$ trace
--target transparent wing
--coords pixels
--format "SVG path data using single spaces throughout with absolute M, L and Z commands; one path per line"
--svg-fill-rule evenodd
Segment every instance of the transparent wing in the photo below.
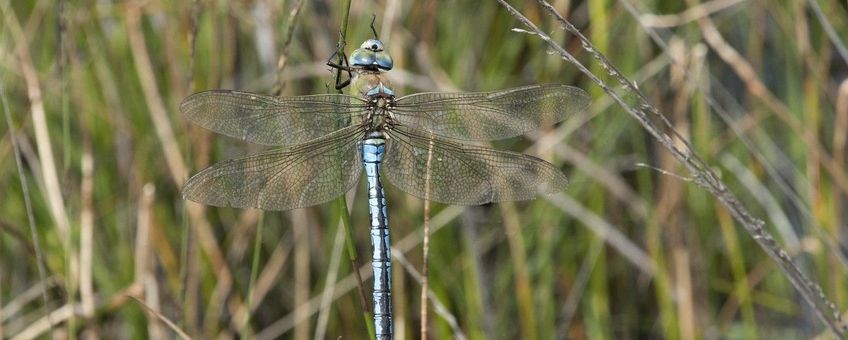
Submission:
M 291 148 L 283 148 L 255 154 L 244 158 L 224 161 L 210 167 L 191 177 L 182 189 L 183 198 L 208 205 L 243 208 L 251 207 L 269 210 L 287 210 L 315 205 L 326 202 L 347 192 L 357 181 L 362 169 L 361 158 L 357 143 L 362 137 L 363 129 L 358 126 L 352 126 L 330 134 L 311 143 L 301 145 Z
M 183 101 L 180 108 L 187 119 L 207 129 L 229 136 L 258 144 L 280 146 L 295 145 L 309 141 L 350 125 L 353 117 L 361 115 L 365 111 L 364 101 L 352 96 L 334 94 L 291 97 L 277 97 L 227 90 L 213 90 L 193 94 Z
M 535 198 L 539 192 L 547 194 L 558 192 L 566 188 L 567 180 L 561 171 L 549 163 L 532 156 L 512 152 L 500 151 L 484 147 L 467 145 L 459 142 L 434 135 L 425 136 L 419 131 L 400 126 L 396 126 L 388 131 L 387 148 L 382 172 L 387 180 L 404 191 L 418 197 L 425 198 L 425 190 L 429 186 L 429 199 L 438 202 L 463 205 L 475 205 L 493 202 L 526 200 Z M 428 174 L 430 179 L 428 186 L 425 180 Z M 430 164 L 428 172 L 428 157 Z
M 392 110 L 397 121 L 402 124 L 443 136 L 463 140 L 495 140 L 518 136 L 541 126 L 550 125 L 566 119 L 575 113 L 583 110 L 590 104 L 590 98 L 586 92 L 578 88 L 564 85 L 534 85 L 492 92 L 466 93 L 422 93 L 405 96 L 398 99 L 396 108 Z

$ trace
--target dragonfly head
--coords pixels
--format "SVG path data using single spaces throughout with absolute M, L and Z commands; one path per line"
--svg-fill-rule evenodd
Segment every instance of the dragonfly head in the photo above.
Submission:
M 369 39 L 363 43 L 360 47 L 352 52 L 349 59 L 349 63 L 353 66 L 373 70 L 390 70 L 393 66 L 392 58 L 384 50 L 384 45 L 380 40 L 374 39 Z

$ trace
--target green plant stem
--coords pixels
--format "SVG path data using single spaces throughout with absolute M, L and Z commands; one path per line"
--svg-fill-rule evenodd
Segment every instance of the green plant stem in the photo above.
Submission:
M 348 257 L 351 262 L 353 271 L 357 281 L 360 304 L 362 310 L 365 323 L 370 338 L 374 338 L 376 333 L 373 321 L 373 316 L 367 301 L 363 282 L 359 270 L 360 266 L 354 241 L 352 235 L 352 231 L 346 199 L 344 194 L 335 200 L 337 205 L 340 218 L 340 222 L 345 230 L 345 239 Z M 342 22 L 340 26 L 340 38 L 337 45 L 338 51 L 343 51 L 346 44 L 347 29 L 348 25 L 351 0 L 343 0 L 343 13 Z M 336 84 L 341 74 L 341 70 L 337 70 L 336 75 Z M 343 54 L 338 54 L 339 64 L 343 62 Z M 340 95 L 343 91 L 339 89 L 337 91 Z
M 340 223 L 345 230 L 345 236 L 347 253 L 352 265 L 352 269 L 357 281 L 359 300 L 363 313 L 365 324 L 371 338 L 375 338 L 375 330 L 373 322 L 373 315 L 367 301 L 364 285 L 359 270 L 360 266 L 356 249 L 351 230 L 352 230 L 345 196 L 344 195 L 336 199 L 337 210 L 339 214 Z
M 239 332 L 242 338 L 247 338 L 251 337 L 249 326 L 251 317 L 252 296 L 259 270 L 259 262 L 261 250 L 264 225 L 264 218 L 265 212 L 260 210 L 256 226 L 254 249 L 252 260 L 252 262 L 245 308 L 245 316 Z
M 351 4 L 351 0 L 344 0 L 344 6 L 343 4 L 344 9 L 342 21 L 340 28 L 341 39 L 340 39 L 339 43 L 342 44 L 346 43 L 347 28 L 348 26 L 350 8 Z

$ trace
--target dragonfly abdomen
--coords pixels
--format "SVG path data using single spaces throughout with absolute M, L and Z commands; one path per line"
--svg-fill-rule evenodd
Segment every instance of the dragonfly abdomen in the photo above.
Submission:
M 376 337 L 380 339 L 391 339 L 392 329 L 391 278 L 390 243 L 385 195 L 380 177 L 380 169 L 385 149 L 385 139 L 382 132 L 376 131 L 370 133 L 363 141 L 361 147 L 362 157 L 368 183 L 369 209 L 371 222 L 370 231 L 372 247 L 372 266 L 374 278 L 373 291 L 374 313 Z

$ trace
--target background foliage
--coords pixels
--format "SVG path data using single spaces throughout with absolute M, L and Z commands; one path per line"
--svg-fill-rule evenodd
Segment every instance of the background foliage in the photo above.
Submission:
M 32 338 L 54 332 L 72 337 L 155 338 L 176 336 L 171 325 L 196 338 L 364 338 L 366 331 L 350 264 L 343 255 L 337 209 L 331 204 L 287 213 L 205 207 L 180 200 L 179 189 L 186 177 L 211 163 L 261 149 L 193 127 L 180 117 L 178 105 L 187 94 L 205 89 L 230 88 L 271 94 L 283 55 L 283 95 L 326 93 L 333 77 L 323 62 L 333 53 L 343 8 L 338 2 L 256 1 L 57 1 L 2 1 L 0 21 L 0 98 L 13 123 L 0 122 L 0 337 Z M 595 98 L 591 110 L 557 126 L 495 146 L 535 154 L 561 166 L 572 182 L 564 194 L 530 202 L 474 207 L 433 205 L 429 279 L 435 306 L 431 311 L 431 337 L 506 338 L 799 338 L 831 336 L 775 265 L 710 195 L 692 185 L 684 170 L 598 88 L 553 54 L 535 37 L 511 29 L 520 26 L 495 1 L 352 1 L 348 51 L 370 36 L 371 14 L 397 68 L 389 73 L 397 92 L 490 90 L 535 83 L 568 83 L 586 88 Z M 846 135 L 848 131 L 848 2 L 834 0 L 588 1 L 553 2 L 624 74 L 629 75 L 753 211 L 800 266 L 842 311 L 848 304 L 846 261 Z M 423 202 L 389 187 L 390 218 L 395 248 L 394 306 L 398 338 L 418 337 Z M 602 77 L 607 74 L 533 2 L 510 2 Z M 362 264 L 370 257 L 363 183 L 350 195 L 352 230 Z M 13 138 L 22 153 L 22 174 L 14 162 Z M 663 50 L 647 33 L 655 31 L 668 48 Z M 24 201 L 31 200 L 31 221 Z M 287 45 L 288 27 L 295 28 Z

